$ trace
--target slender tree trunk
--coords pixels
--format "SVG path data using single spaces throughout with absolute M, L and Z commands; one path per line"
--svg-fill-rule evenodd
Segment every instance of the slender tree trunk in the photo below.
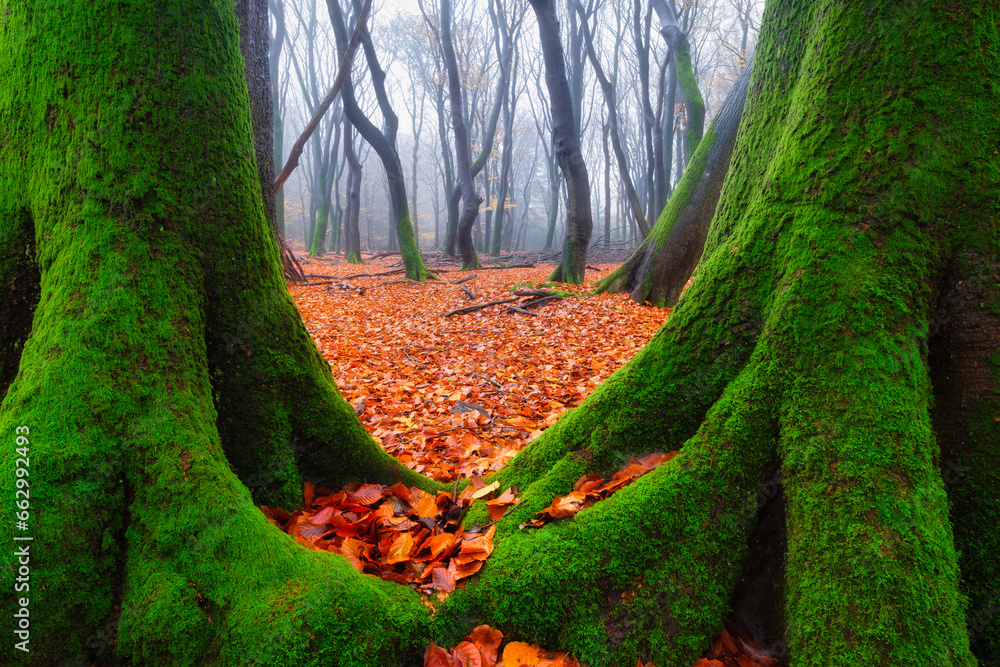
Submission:
M 272 171 L 274 165 L 283 165 L 283 110 L 280 104 L 281 100 L 280 91 L 280 56 L 286 33 L 284 11 L 284 0 L 269 0 L 269 6 L 275 18 L 275 34 L 270 43 L 269 58 L 273 127 L 272 125 L 273 146 Z M 275 203 L 275 224 L 283 239 L 285 235 L 284 198 L 284 192 L 280 190 L 274 195 Z
M 658 14 L 661 24 L 661 32 L 670 49 L 675 67 L 677 80 L 685 100 L 687 116 L 686 145 L 686 153 L 685 166 L 702 138 L 705 113 L 705 104 L 698 88 L 698 83 L 691 64 L 690 48 L 687 37 L 679 25 L 670 0 L 651 0 L 651 4 Z
M 463 206 L 457 229 L 457 245 L 462 258 L 463 269 L 478 268 L 480 265 L 472 237 L 472 229 L 479 214 L 479 207 L 483 200 L 476 190 L 471 169 L 471 149 L 462 106 L 462 92 L 457 62 L 451 36 L 451 0 L 442 0 L 440 11 L 440 34 L 448 75 L 452 122 L 455 139 L 457 169 L 462 193 Z
M 574 7 L 580 19 L 581 31 L 583 35 L 587 53 L 603 93 L 608 112 L 608 121 L 611 139 L 618 166 L 619 176 L 631 208 L 631 213 L 644 239 L 648 235 L 649 229 L 639 195 L 632 180 L 626 155 L 622 143 L 618 124 L 617 101 L 614 85 L 606 76 L 595 51 L 592 36 L 580 0 L 574 0 Z
M 658 82 L 657 109 L 655 116 L 652 134 L 653 138 L 653 167 L 654 209 L 657 220 L 664 207 L 669 194 L 669 174 L 665 168 L 669 164 L 665 161 L 664 152 L 665 147 L 664 136 L 664 107 L 668 104 L 666 75 L 669 67 L 669 57 L 664 59 L 660 69 Z M 671 123 L 673 118 L 672 98 L 669 102 L 671 107 L 669 112 Z M 669 142 L 672 138 L 672 134 L 667 139 L 666 147 L 669 147 Z
M 309 249 L 309 257 L 321 257 L 326 251 L 326 240 L 332 205 L 332 189 L 336 174 L 336 160 L 340 150 L 341 128 L 339 108 L 330 118 L 330 127 L 327 138 L 327 142 L 323 149 L 323 163 L 318 180 L 320 189 L 318 195 L 318 209 L 316 231 Z M 333 135 L 332 148 L 329 142 L 331 132 Z
M 605 249 L 610 249 L 611 222 L 611 162 L 609 148 L 610 123 L 603 124 L 602 139 L 605 160 L 604 181 L 604 242 L 603 244 Z
M 407 277 L 413 280 L 423 281 L 432 276 L 424 265 L 415 241 L 410 217 L 404 177 L 395 142 L 396 128 L 398 122 L 384 89 L 385 74 L 378 63 L 370 37 L 366 28 L 362 34 L 362 43 L 381 111 L 386 120 L 386 134 L 379 130 L 362 112 L 357 102 L 350 77 L 346 80 L 341 92 L 345 113 L 362 136 L 375 150 L 383 164 L 395 223 L 394 228 L 397 233 Z M 348 40 L 345 20 L 338 0 L 326 0 L 339 54 L 343 57 Z
M 415 243 L 419 250 L 420 244 L 420 231 L 418 211 L 417 207 L 419 182 L 417 177 L 420 140 L 424 119 L 424 104 L 426 97 L 426 89 L 422 90 L 420 101 L 418 105 L 416 98 L 415 85 L 413 91 L 413 110 L 411 108 L 413 132 L 413 143 L 411 177 L 412 204 L 411 208 Z
M 552 142 L 556 158 L 565 179 L 568 201 L 565 236 L 560 263 L 549 280 L 576 284 L 583 283 L 586 266 L 586 254 L 593 227 L 588 174 L 580 149 L 571 95 L 566 75 L 558 24 L 555 12 L 554 0 L 529 0 L 536 16 L 545 66 L 552 120 Z
M 347 204 L 347 211 L 345 215 L 345 258 L 348 263 L 361 264 L 360 225 L 360 195 L 362 175 L 362 165 L 355 150 L 353 137 L 354 129 L 349 119 L 345 116 L 344 122 L 345 134 L 344 152 L 348 163 Z

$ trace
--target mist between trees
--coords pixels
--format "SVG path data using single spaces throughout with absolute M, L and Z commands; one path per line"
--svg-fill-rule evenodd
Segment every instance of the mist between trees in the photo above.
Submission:
M 590 205 L 593 221 L 591 246 L 626 251 L 636 247 L 656 221 L 693 151 L 685 137 L 690 124 L 684 73 L 678 74 L 674 56 L 678 49 L 661 16 L 671 12 L 690 50 L 690 70 L 704 103 L 706 128 L 754 51 L 763 0 L 718 0 L 647 2 L 628 0 L 560 0 L 554 2 L 572 104 L 573 121 L 590 181 Z M 479 255 L 530 249 L 558 250 L 565 234 L 568 190 L 552 144 L 552 116 L 535 13 L 527 0 L 456 1 L 451 5 L 451 35 L 460 79 L 462 119 L 467 130 L 472 162 L 481 162 L 473 184 L 482 201 L 471 236 Z M 438 0 L 387 0 L 375 3 L 368 24 L 374 54 L 385 76 L 384 86 L 399 127 L 391 133 L 404 176 L 410 217 L 419 249 L 458 252 L 454 239 L 459 213 L 459 172 Z M 399 243 L 385 168 L 367 142 L 349 125 L 339 96 L 306 145 L 299 167 L 278 194 L 276 219 L 286 238 L 314 254 L 345 251 L 353 200 L 361 250 L 397 250 Z M 277 171 L 335 77 L 339 63 L 328 4 L 318 0 L 269 0 L 271 33 L 270 62 L 274 116 L 274 163 Z M 359 49 L 351 76 L 359 106 L 375 126 L 385 129 L 366 57 Z M 349 24 L 362 4 L 340 0 Z M 356 154 L 361 168 L 351 171 L 350 153 Z M 594 51 L 588 59 L 588 34 Z

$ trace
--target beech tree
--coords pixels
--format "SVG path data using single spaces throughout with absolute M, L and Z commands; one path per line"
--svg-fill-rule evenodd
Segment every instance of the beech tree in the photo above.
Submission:
M 668 321 L 645 349 L 495 475 L 501 487 L 516 483 L 524 500 L 496 525 L 496 549 L 479 575 L 431 613 L 412 589 L 357 573 L 340 555 L 306 550 L 272 526 L 254 504 L 295 507 L 304 479 L 331 487 L 360 479 L 437 487 L 379 450 L 343 400 L 285 288 L 258 178 L 237 20 L 231 3 L 5 0 L 0 11 L 0 417 L 3 538 L 31 555 L 6 550 L 0 592 L 8 628 L 0 662 L 38 665 L 103 662 L 147 664 L 389 665 L 417 661 L 428 638 L 448 646 L 483 621 L 518 639 L 573 651 L 589 666 L 633 664 L 637 656 L 665 666 L 690 666 L 731 611 L 754 615 L 793 667 L 996 664 L 1000 658 L 999 553 L 1000 349 L 1000 9 L 985 0 L 940 5 L 896 0 L 771 2 L 765 13 L 743 119 L 700 271 Z M 573 518 L 528 531 L 517 527 L 586 473 L 609 473 L 628 455 L 674 448 L 676 458 Z M 14 609 L 28 610 L 27 654 L 11 642 Z M 466 522 L 483 522 L 485 509 L 474 506 Z M 29 509 L 15 507 L 15 490 L 23 491 Z
M 747 67 L 732 88 L 704 139 L 700 141 L 689 165 L 652 231 L 628 260 L 598 283 L 597 291 L 628 292 L 636 303 L 653 303 L 660 306 L 672 307 L 677 303 L 684 287 L 699 261 L 729 168 L 748 91 L 751 67 Z
M 417 245 L 410 217 L 405 182 L 396 144 L 398 118 L 393 110 L 384 86 L 385 74 L 380 65 L 368 30 L 363 28 L 361 42 L 378 103 L 384 122 L 384 130 L 379 130 L 363 112 L 357 102 L 351 77 L 345 81 L 341 94 L 345 114 L 357 130 L 377 153 L 383 165 L 391 204 L 395 228 L 408 279 L 420 281 L 426 280 L 431 274 L 425 267 Z M 338 53 L 342 59 L 346 51 L 349 36 L 344 14 L 339 0 L 326 0 L 331 22 L 336 39 Z M 355 12 L 361 12 L 361 3 L 354 3 Z
M 551 114 L 551 138 L 554 154 L 566 182 L 567 204 L 566 229 L 560 262 L 549 280 L 577 284 L 582 283 L 585 275 L 587 250 L 593 227 L 588 172 L 581 153 L 578 130 L 580 123 L 574 113 L 573 99 L 567 77 L 554 0 L 529 0 L 536 17 L 545 69 L 545 76 Z

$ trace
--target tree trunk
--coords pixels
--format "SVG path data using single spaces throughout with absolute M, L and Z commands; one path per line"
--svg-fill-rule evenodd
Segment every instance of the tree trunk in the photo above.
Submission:
M 733 86 L 675 191 L 650 235 L 624 264 L 599 282 L 597 286 L 598 291 L 630 292 L 632 301 L 670 307 L 676 304 L 686 283 L 702 256 L 702 252 L 730 164 L 744 107 L 753 64 L 747 67 Z
M 606 76 L 596 54 L 588 23 L 580 0 L 574 0 L 573 5 L 580 19 L 581 32 L 583 33 L 587 53 L 603 93 L 608 112 L 608 121 L 612 144 L 616 158 L 620 180 L 631 208 L 632 215 L 644 239 L 649 233 L 649 229 L 639 196 L 633 183 L 625 152 L 622 145 L 618 121 L 617 107 L 618 105 L 614 85 Z
M 416 244 L 410 217 L 404 177 L 395 142 L 397 119 L 386 94 L 383 83 L 385 76 L 377 61 L 368 31 L 364 27 L 362 35 L 362 43 L 381 111 L 386 120 L 386 132 L 379 130 L 361 111 L 354 94 L 354 88 L 350 77 L 346 80 L 341 92 L 345 113 L 359 132 L 377 153 L 384 166 L 396 231 L 406 271 L 406 277 L 413 280 L 423 281 L 432 276 L 425 266 Z M 339 54 L 343 57 L 348 39 L 345 20 L 338 0 L 326 0 Z
M 45 295 L 26 330 L 19 315 L 2 350 L 21 349 L 18 375 L 3 397 L 0 427 L 10 445 L 0 457 L 0 476 L 7 499 L 14 500 L 15 432 L 27 438 L 31 505 L 23 542 L 15 542 L 11 502 L 3 509 L 5 542 L 30 550 L 30 582 L 16 595 L 17 558 L 9 548 L 4 563 L 2 605 L 9 615 L 20 597 L 31 600 L 26 654 L 7 641 L 0 650 L 0 663 L 42 665 L 115 660 L 137 664 L 247 663 L 283 664 L 290 656 L 354 652 L 299 633 L 300 624 L 369 642 L 361 662 L 385 665 L 393 655 L 420 646 L 422 607 L 411 592 L 357 574 L 343 559 L 304 550 L 269 525 L 254 503 L 293 507 L 301 502 L 302 479 L 334 487 L 351 479 L 428 481 L 399 465 L 369 437 L 334 384 L 284 286 L 275 240 L 262 203 L 236 17 L 231 3 L 178 2 L 170 12 L 159 6 L 88 1 L 8 4 L 0 41 L 0 238 L 18 240 L 16 254 L 2 254 L 0 285 L 35 282 L 17 295 L 29 304 L 33 293 Z M 21 302 L 2 312 L 27 313 Z
M 327 139 L 320 157 L 324 162 L 320 170 L 318 181 L 319 182 L 318 209 L 316 231 L 309 249 L 309 257 L 320 257 L 324 255 L 326 248 L 326 240 L 332 205 L 332 190 L 334 181 L 336 177 L 336 167 L 337 157 L 340 151 L 341 129 L 340 118 L 341 114 L 339 108 L 331 115 Z M 332 148 L 330 144 L 332 132 Z
M 360 241 L 360 194 L 362 178 L 362 164 L 358 158 L 354 145 L 354 131 L 349 119 L 345 117 L 345 154 L 348 164 L 347 203 L 347 210 L 344 223 L 345 233 L 345 259 L 348 263 L 357 264 L 362 263 Z
M 472 229 L 479 214 L 479 207 L 483 200 L 476 190 L 471 170 L 471 147 L 462 106 L 462 91 L 456 58 L 451 36 L 451 0 L 442 0 L 440 10 L 440 34 L 448 75 L 452 122 L 455 141 L 457 170 L 461 188 L 463 208 L 458 221 L 457 234 L 458 249 L 462 258 L 463 269 L 479 268 L 480 265 L 472 237 Z
M 270 87 L 272 103 L 272 127 L 273 145 L 272 172 L 275 165 L 283 165 L 283 114 L 281 108 L 280 81 L 280 56 L 286 33 L 284 10 L 284 0 L 270 0 L 269 6 L 275 18 L 275 34 L 270 43 L 269 55 L 270 77 Z M 280 190 L 274 194 L 275 208 L 274 222 L 283 240 L 285 234 L 284 209 L 284 191 Z M 262 182 L 262 192 L 266 191 Z M 273 191 L 273 184 L 268 185 Z
M 359 574 L 339 555 L 308 551 L 270 525 L 253 504 L 296 505 L 303 478 L 333 486 L 351 480 L 435 485 L 399 465 L 376 446 L 340 395 L 287 294 L 258 188 L 247 105 L 233 5 L 182 2 L 173 13 L 116 1 L 9 4 L 0 38 L 0 285 L 3 361 L 19 368 L 0 405 L 2 493 L 13 500 L 17 479 L 28 480 L 31 501 L 20 529 L 9 501 L 0 524 L 8 549 L 0 585 L 3 608 L 31 611 L 24 654 L 9 639 L 0 649 L 0 662 L 36 664 L 394 665 L 417 661 L 428 639 L 452 645 L 480 622 L 491 622 L 509 638 L 572 651 L 590 667 L 633 664 L 637 656 L 663 667 L 687 667 L 702 653 L 730 610 L 757 609 L 769 644 L 795 667 L 997 664 L 1000 615 L 995 613 L 1000 472 L 1000 185 L 996 128 L 1000 9 L 991 4 L 814 1 L 769 4 L 757 50 L 750 99 L 701 270 L 686 297 L 646 348 L 489 480 L 519 486 L 522 501 L 496 524 L 495 550 L 480 574 L 431 612 L 405 587 Z M 517 527 L 586 473 L 612 473 L 629 455 L 680 448 L 678 457 L 585 511 L 537 530 Z M 770 521 L 784 537 L 762 544 L 757 529 Z M 485 524 L 486 509 L 478 505 L 465 522 Z
M 652 6 L 657 12 L 661 25 L 661 33 L 670 48 L 678 84 L 685 100 L 687 114 L 686 153 L 690 159 L 702 138 L 705 113 L 705 103 L 700 93 L 691 62 L 690 47 L 686 35 L 679 25 L 670 0 L 651 0 Z
M 565 235 L 560 263 L 549 279 L 555 281 L 576 284 L 582 283 L 585 275 L 587 250 L 593 226 L 588 172 L 581 153 L 569 85 L 567 80 L 557 19 L 553 0 L 529 0 L 536 16 L 543 54 L 552 120 L 552 142 L 555 155 L 565 180 L 568 200 Z

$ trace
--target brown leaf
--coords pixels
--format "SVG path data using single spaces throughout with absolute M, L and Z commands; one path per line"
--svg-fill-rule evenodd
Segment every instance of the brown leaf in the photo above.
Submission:
M 432 569 L 431 577 L 433 589 L 438 591 L 447 592 L 451 592 L 455 590 L 456 584 L 456 579 L 455 574 L 446 567 L 440 564 Z
M 467 641 L 463 641 L 451 652 L 456 665 L 463 667 L 484 667 L 484 662 L 478 648 L 473 644 Z
M 392 564 L 409 560 L 409 555 L 413 547 L 413 534 L 406 532 L 399 534 L 393 541 L 384 562 L 386 564 Z
M 498 649 L 504 635 L 498 630 L 486 625 L 480 625 L 473 630 L 466 638 L 466 640 L 473 643 L 479 648 L 484 660 L 484 667 L 495 667 L 498 656 Z
M 433 644 L 429 644 L 425 650 L 424 661 L 424 667 L 455 667 L 452 657 L 445 649 Z

